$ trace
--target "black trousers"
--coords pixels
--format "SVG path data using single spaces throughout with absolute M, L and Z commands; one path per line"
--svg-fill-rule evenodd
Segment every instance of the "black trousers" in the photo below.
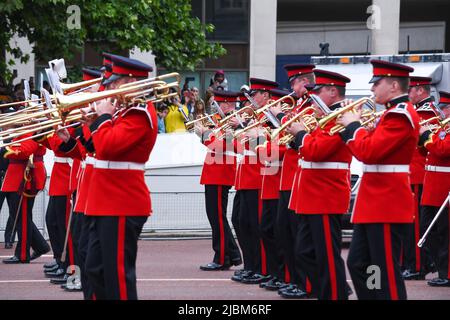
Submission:
M 405 235 L 403 239 L 403 258 L 402 265 L 404 269 L 407 269 L 413 272 L 426 272 L 429 268 L 431 264 L 431 257 L 428 249 L 424 247 L 420 248 L 416 245 L 422 235 L 420 228 L 422 217 L 422 211 L 420 201 L 422 193 L 422 189 L 423 185 L 419 184 L 417 185 L 411 185 L 415 200 L 416 208 L 415 215 L 414 213 L 415 218 L 414 222 L 408 225 L 405 231 Z
M 234 229 L 239 246 L 242 248 L 242 241 L 241 236 L 239 223 L 240 203 L 240 195 L 241 191 L 236 191 L 235 196 L 233 200 L 233 204 L 231 221 Z
M 16 193 L 10 192 L 1 192 L 0 190 L 0 211 L 6 198 L 8 206 L 9 211 L 9 215 L 8 217 L 4 235 L 5 242 L 14 242 L 17 229 L 13 230 L 14 224 L 15 219 L 17 211 L 14 210 L 15 207 L 17 210 L 17 204 L 14 203 L 14 201 Z M 13 231 L 14 235 L 12 236 Z
M 30 257 L 30 247 L 37 253 L 43 254 L 50 250 L 49 246 L 37 228 L 32 219 L 32 214 L 35 198 L 36 197 L 29 197 L 23 196 L 20 202 L 20 194 L 15 193 L 14 206 L 15 210 L 19 206 L 18 212 L 17 227 L 18 242 L 15 251 L 15 256 L 19 258 L 22 261 L 29 261 Z
M 73 230 L 74 246 L 74 250 L 76 253 L 76 258 L 77 264 L 80 269 L 80 278 L 82 286 L 83 294 L 85 300 L 92 300 L 94 296 L 93 295 L 93 289 L 88 280 L 86 269 L 86 259 L 88 250 L 89 234 L 89 229 L 91 217 L 84 215 L 84 213 L 80 213 L 74 212 L 75 224 Z
M 405 285 L 402 276 L 399 262 L 401 247 L 401 238 L 405 231 L 406 224 L 355 224 L 347 262 L 347 264 L 358 298 L 362 300 L 406 300 L 407 296 Z
M 442 213 L 428 235 L 423 247 L 429 250 L 432 259 L 435 263 L 438 271 L 439 278 L 446 279 L 450 279 L 449 260 L 449 253 L 450 239 L 449 231 L 450 209 L 448 206 Z M 429 226 L 439 210 L 439 207 L 429 206 L 422 206 L 422 217 L 421 234 L 423 234 Z
M 244 263 L 244 269 L 247 270 L 259 273 L 263 273 L 261 260 L 265 253 L 261 244 L 259 229 L 259 220 L 261 213 L 261 201 L 259 196 L 260 192 L 259 190 L 240 190 L 240 202 L 239 223 L 240 235 L 241 239 L 240 241 Z
M 230 264 L 231 261 L 241 261 L 241 255 L 228 222 L 227 215 L 228 195 L 230 188 L 229 186 L 215 185 L 205 185 L 205 194 L 206 212 L 212 231 L 212 247 L 214 251 L 214 256 L 213 261 L 218 264 L 224 265 L 225 264 Z
M 260 235 L 262 239 L 266 254 L 267 274 L 274 276 L 281 280 L 284 280 L 284 259 L 281 253 L 280 248 L 279 239 L 277 239 L 276 227 L 278 207 L 278 199 L 271 200 L 262 200 L 262 216 L 260 226 Z
M 136 277 L 136 268 L 137 246 L 138 239 L 147 217 L 104 216 L 92 216 L 89 227 L 89 240 L 86 261 L 86 271 L 89 282 L 92 286 L 96 299 L 101 300 L 137 300 Z
M 278 209 L 275 230 L 277 242 L 279 246 L 280 255 L 284 258 L 284 263 L 281 270 L 279 272 L 280 275 L 285 274 L 284 280 L 299 285 L 305 290 L 305 282 L 302 281 L 299 272 L 299 268 L 296 267 L 294 250 L 297 231 L 300 217 L 293 211 L 288 208 L 291 192 L 289 191 L 280 191 L 280 195 L 278 203 Z M 286 274 L 284 264 L 286 265 L 289 277 L 286 277 Z
M 50 242 L 53 252 L 54 257 L 57 262 L 62 268 L 66 268 L 67 266 L 75 264 L 74 258 L 72 241 L 70 232 L 66 249 L 67 255 L 63 264 L 62 261 L 62 257 L 67 229 L 68 221 L 71 209 L 71 196 L 50 196 L 46 214 L 46 223 Z
M 307 275 L 311 282 L 313 291 L 315 292 L 320 300 L 344 300 L 348 298 L 345 270 L 345 265 L 341 255 L 342 238 L 341 221 L 341 215 L 335 214 L 312 215 L 308 214 L 301 215 L 301 222 L 298 229 L 296 240 L 296 262 L 299 266 Z

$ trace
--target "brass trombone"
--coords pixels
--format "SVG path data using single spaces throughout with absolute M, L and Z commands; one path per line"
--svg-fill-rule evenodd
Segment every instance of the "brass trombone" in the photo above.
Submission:
M 224 118 L 218 121 L 218 127 L 213 130 L 213 133 L 216 134 L 227 131 L 227 130 L 231 129 L 231 126 L 229 122 L 232 118 L 236 117 L 241 123 L 243 126 L 243 122 L 247 120 L 253 119 L 257 119 L 257 117 L 253 108 L 249 106 L 246 106 L 230 114 Z M 248 112 L 249 114 L 246 113 Z
M 60 83 L 60 86 L 63 91 L 64 95 L 65 94 L 81 89 L 87 89 L 92 86 L 101 82 L 103 78 L 104 77 L 97 77 L 99 78 L 92 79 L 70 84 Z
M 206 127 L 210 126 L 214 126 L 214 128 L 217 124 L 218 123 L 214 120 L 216 115 L 218 115 L 218 113 L 213 113 L 215 114 L 206 114 L 206 115 L 190 121 L 184 123 L 187 130 L 191 132 L 193 131 L 196 124 L 200 122 L 204 126 Z
M 28 133 L 32 133 L 53 127 L 57 125 L 62 125 L 68 121 L 77 121 L 81 119 L 81 113 L 76 113 L 80 111 L 75 111 L 76 114 L 71 113 L 76 109 L 96 101 L 115 96 L 118 96 L 124 99 L 126 103 L 121 106 L 126 108 L 129 102 L 134 103 L 137 96 L 145 96 L 151 93 L 155 93 L 161 90 L 166 90 L 171 87 L 175 87 L 175 83 L 163 85 L 159 82 L 149 82 L 143 83 L 133 86 L 100 92 L 79 94 L 68 96 L 57 94 L 55 96 L 56 100 L 55 102 L 56 108 L 52 106 L 48 109 L 23 115 L 19 118 L 18 117 L 2 122 L 1 125 L 15 124 L 21 121 L 32 121 L 37 118 L 42 117 L 49 117 L 49 120 L 39 123 L 39 125 L 26 130 L 19 130 L 22 128 L 16 128 L 6 137 L 0 137 L 1 141 Z M 166 99 L 170 94 L 164 94 L 154 99 Z M 37 136 L 30 136 L 28 139 L 33 138 Z M 152 90 L 147 90 L 152 87 Z M 15 135 L 14 131 L 18 132 Z M 165 93 L 168 91 L 162 91 Z

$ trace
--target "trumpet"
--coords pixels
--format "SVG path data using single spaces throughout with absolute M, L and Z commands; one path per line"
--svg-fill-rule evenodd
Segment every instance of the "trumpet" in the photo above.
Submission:
M 229 129 L 231 129 L 231 125 L 229 122 L 232 118 L 236 117 L 242 126 L 244 126 L 243 122 L 247 120 L 253 119 L 257 118 L 254 110 L 250 106 L 246 106 L 230 114 L 224 118 L 218 121 L 218 127 L 212 131 L 214 134 L 218 134 L 219 132 L 223 132 Z M 248 111 L 250 115 L 245 115 Z
M 313 106 L 309 106 L 288 120 L 284 123 L 278 128 L 273 131 L 271 135 L 271 139 L 273 140 L 277 137 L 289 127 L 293 123 L 298 121 L 302 121 L 305 126 L 306 130 L 309 132 L 313 131 L 317 126 L 317 121 L 314 115 L 315 109 Z M 292 142 L 295 137 L 290 134 L 286 134 L 280 138 L 278 142 L 279 145 L 286 145 Z
M 219 115 L 216 113 L 212 114 L 206 114 L 206 115 L 196 119 L 186 122 L 185 121 L 185 126 L 187 130 L 191 132 L 194 128 L 197 123 L 201 122 L 205 127 L 212 126 L 216 126 L 217 124 L 218 123 L 214 120 L 216 115 Z
M 281 102 L 285 101 L 287 99 L 291 100 L 292 106 L 295 106 L 296 101 L 295 100 L 292 96 L 295 92 L 293 92 L 288 95 L 286 95 L 282 97 L 277 100 L 273 101 L 269 101 L 269 103 L 262 107 L 256 110 L 255 113 L 258 115 L 266 111 L 268 111 L 269 108 L 274 106 Z M 282 106 L 284 112 L 290 111 L 293 108 L 287 103 L 282 104 Z
M 319 127 L 323 128 L 329 123 L 348 111 L 354 112 L 363 105 L 368 105 L 372 112 L 375 108 L 374 109 L 375 104 L 372 99 L 372 97 L 365 97 L 357 100 L 343 107 L 336 110 L 325 116 L 318 121 Z M 334 125 L 330 131 L 330 136 L 344 129 L 343 125 Z M 363 115 L 368 116 L 368 113 Z

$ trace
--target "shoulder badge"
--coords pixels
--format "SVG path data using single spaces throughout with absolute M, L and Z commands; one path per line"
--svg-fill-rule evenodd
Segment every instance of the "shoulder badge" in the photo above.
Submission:
M 393 108 L 387 110 L 385 114 L 393 113 L 402 114 L 406 116 L 410 122 L 413 128 L 415 128 L 415 126 L 411 115 L 409 111 L 408 110 L 408 104 L 404 102 L 398 104 Z
M 446 131 L 441 131 L 439 134 L 439 138 L 442 140 L 444 140 L 446 136 Z

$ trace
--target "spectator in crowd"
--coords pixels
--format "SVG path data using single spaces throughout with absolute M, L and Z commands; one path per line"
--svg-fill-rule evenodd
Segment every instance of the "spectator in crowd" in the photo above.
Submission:
M 166 118 L 169 111 L 169 107 L 166 104 L 162 103 L 157 108 L 158 126 L 158 133 L 166 133 L 165 122 L 165 118 Z
M 195 102 L 200 99 L 199 93 L 199 89 L 196 87 L 192 87 L 190 90 L 192 94 L 193 99 Z
M 170 104 L 168 108 L 168 113 L 165 119 L 165 123 L 166 133 L 179 132 L 186 132 L 186 128 L 184 123 L 189 120 L 189 113 L 188 109 L 185 105 L 181 104 L 180 96 L 175 96 L 170 100 Z
M 52 90 L 48 81 L 44 80 L 43 83 L 43 88 L 47 90 L 50 94 L 52 94 Z
M 210 88 L 209 87 L 206 91 L 205 98 L 205 105 L 206 113 L 211 114 L 213 114 L 217 112 L 216 108 L 213 104 L 214 98 L 214 94 L 212 89 Z
M 210 87 L 215 90 L 228 90 L 228 82 L 226 78 L 223 70 L 217 70 L 214 75 L 211 79 L 210 83 Z
M 205 105 L 204 101 L 201 99 L 199 99 L 195 101 L 193 112 L 189 115 L 190 120 L 193 120 L 198 118 L 204 116 L 206 112 Z
M 190 89 L 183 92 L 183 101 L 185 102 L 181 102 L 187 107 L 188 113 L 189 114 L 191 114 L 193 112 L 195 101 L 195 99 L 192 91 Z

